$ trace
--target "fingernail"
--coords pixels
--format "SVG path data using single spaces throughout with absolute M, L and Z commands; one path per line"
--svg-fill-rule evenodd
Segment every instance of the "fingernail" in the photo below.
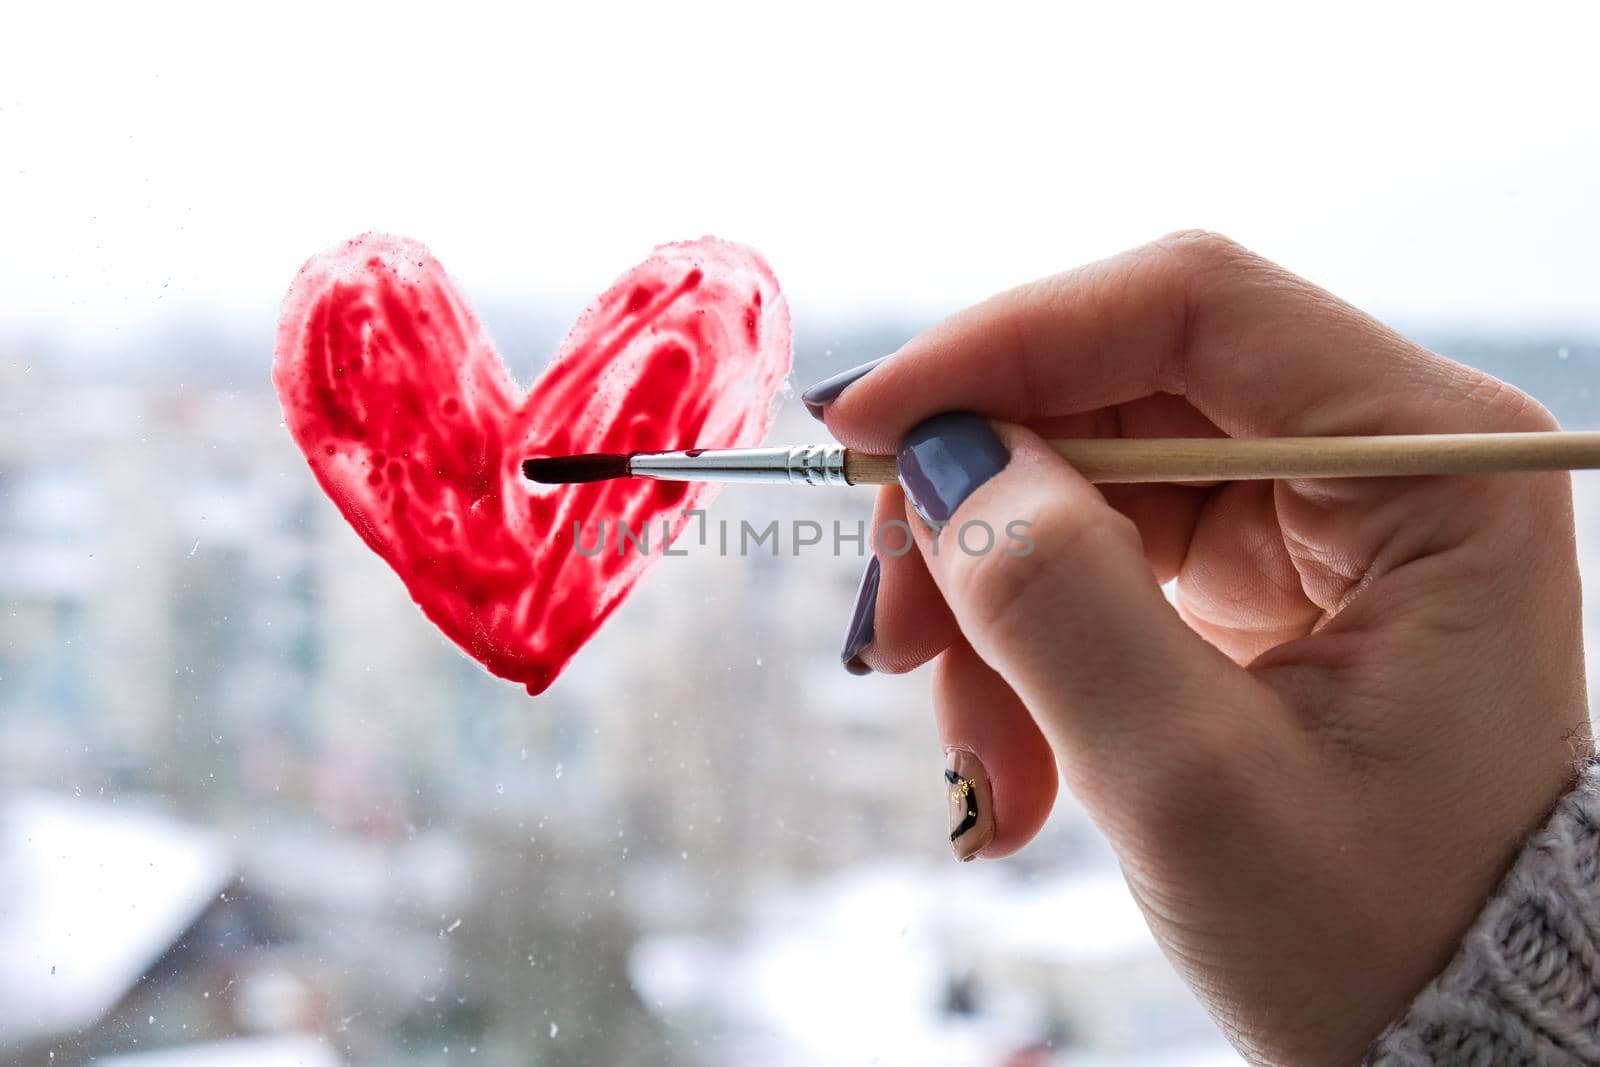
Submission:
M 985 419 L 971 413 L 957 412 L 934 416 L 915 426 L 902 442 L 897 455 L 898 479 L 915 511 L 927 522 L 936 527 L 944 525 L 970 494 L 1004 468 L 1009 460 L 1008 451 Z
M 818 383 L 807 389 L 801 395 L 802 402 L 814 418 L 822 419 L 825 406 L 834 400 L 849 386 L 864 376 L 889 357 L 886 356 L 841 372 Z
M 855 675 L 871 674 L 871 669 L 860 658 L 860 653 L 870 645 L 875 637 L 875 614 L 880 578 L 880 562 L 875 553 L 868 563 L 861 580 L 841 654 L 841 660 L 846 670 Z
M 974 754 L 966 750 L 951 748 L 946 751 L 945 781 L 948 792 L 950 842 L 956 859 L 964 862 L 970 860 L 992 840 L 995 829 L 992 807 L 992 792 L 988 776 L 981 762 Z

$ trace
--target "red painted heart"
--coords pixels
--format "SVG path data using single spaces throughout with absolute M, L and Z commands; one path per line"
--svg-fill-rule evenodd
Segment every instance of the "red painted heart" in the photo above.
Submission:
M 490 671 L 541 693 L 658 558 L 662 523 L 681 530 L 684 510 L 708 505 L 714 486 L 627 480 L 556 488 L 532 486 L 519 473 L 526 456 L 756 444 L 769 428 L 775 394 L 791 366 L 789 313 L 772 272 L 754 250 L 711 238 L 661 247 L 607 290 L 579 319 L 539 380 L 524 397 L 456 286 L 423 246 L 405 239 L 370 233 L 311 259 L 286 296 L 272 372 L 289 429 L 323 488 L 366 543 L 392 566 L 429 619 Z M 655 552 L 578 553 L 573 536 L 590 552 L 601 520 L 652 529 Z

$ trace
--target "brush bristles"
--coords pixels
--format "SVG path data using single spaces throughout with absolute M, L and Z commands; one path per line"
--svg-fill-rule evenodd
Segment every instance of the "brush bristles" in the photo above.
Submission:
M 572 484 L 604 481 L 628 476 L 630 455 L 597 453 L 568 456 L 528 459 L 523 462 L 522 469 L 524 476 L 532 481 L 543 484 Z

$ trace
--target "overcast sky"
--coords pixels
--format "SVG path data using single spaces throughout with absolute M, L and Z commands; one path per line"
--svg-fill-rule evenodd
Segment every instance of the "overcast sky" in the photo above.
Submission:
M 1220 229 L 1392 320 L 1600 329 L 1600 100 L 1595 21 L 1581 6 L 1364 5 L 1213 7 L 818 4 L 645 5 L 625 14 L 574 1 L 553 14 L 454 4 L 275 3 L 245 17 L 230 3 L 153 15 L 156 5 L 15 4 L 0 35 L 0 323 L 76 321 L 123 329 L 178 306 L 264 316 L 308 255 L 362 229 L 385 228 L 423 239 L 474 293 L 580 304 L 659 242 L 712 233 L 758 246 L 772 261 L 799 315 L 938 314 L 1006 286 L 1190 225 Z

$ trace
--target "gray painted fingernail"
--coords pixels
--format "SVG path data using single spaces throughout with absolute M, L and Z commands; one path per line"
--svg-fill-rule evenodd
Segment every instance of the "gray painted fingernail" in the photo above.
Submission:
M 839 373 L 812 386 L 802 393 L 801 398 L 808 411 L 817 419 L 821 420 L 826 405 L 834 400 L 849 386 L 864 376 L 889 357 L 885 356 Z
M 875 617 L 880 578 L 880 559 L 874 554 L 868 563 L 861 580 L 841 654 L 841 660 L 846 670 L 855 675 L 871 674 L 871 669 L 860 659 L 860 655 L 875 639 Z
M 964 500 L 1007 465 L 1010 454 L 985 419 L 970 413 L 958 412 L 933 416 L 913 428 L 900 445 L 897 456 L 898 479 L 916 513 L 936 528 L 947 523 Z

